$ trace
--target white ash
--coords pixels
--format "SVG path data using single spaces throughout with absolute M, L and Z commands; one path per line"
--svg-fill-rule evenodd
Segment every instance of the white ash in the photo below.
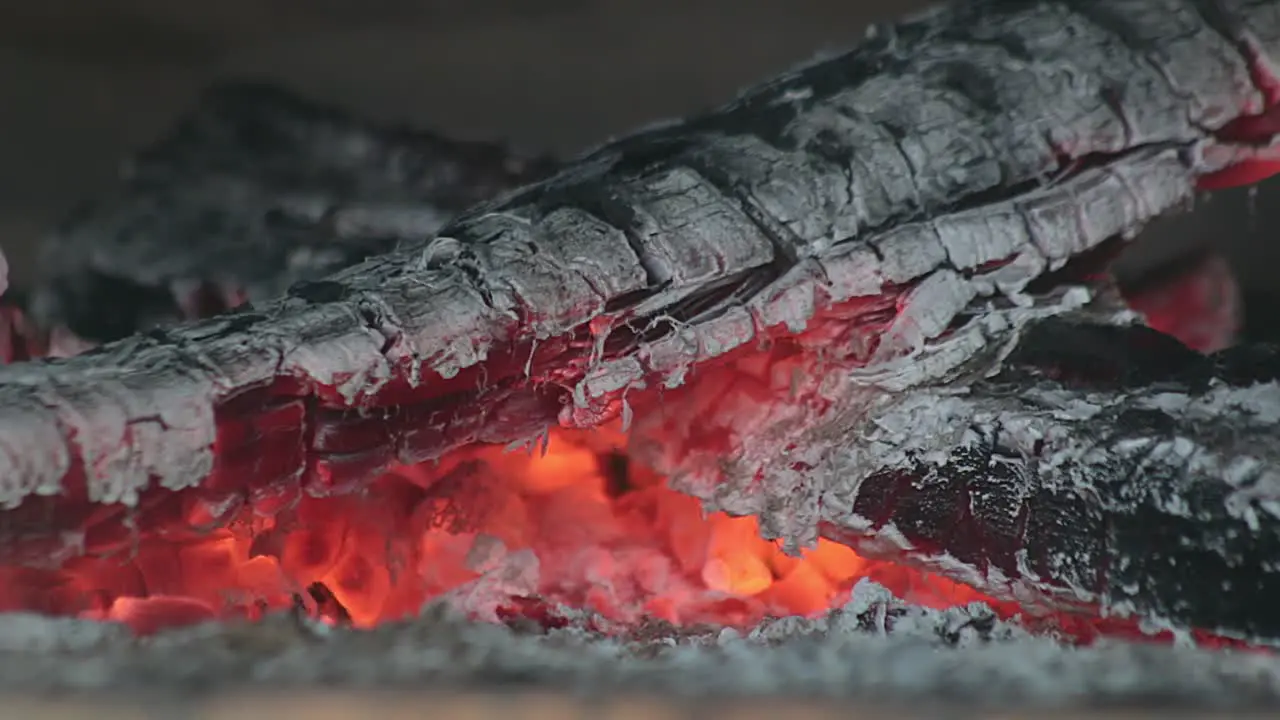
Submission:
M 587 693 L 648 690 L 685 695 L 793 695 L 866 698 L 884 702 L 957 700 L 986 705 L 1030 704 L 1044 706 L 1137 702 L 1216 706 L 1256 705 L 1280 701 L 1280 660 L 1268 655 L 1118 642 L 1082 649 L 1028 634 L 1016 624 L 996 620 L 982 604 L 940 612 L 907 606 L 880 587 L 864 581 L 846 606 L 819 620 L 774 620 L 745 635 L 729 630 L 682 633 L 668 628 L 641 629 L 622 640 L 587 630 L 593 620 L 580 614 L 568 628 L 533 632 L 464 620 L 438 604 L 417 619 L 364 632 L 326 628 L 288 616 L 274 616 L 256 624 L 209 624 L 134 641 L 113 625 L 21 615 L 0 618 L 0 689 L 27 691 L 201 692 L 245 685 L 396 687 L 530 686 Z

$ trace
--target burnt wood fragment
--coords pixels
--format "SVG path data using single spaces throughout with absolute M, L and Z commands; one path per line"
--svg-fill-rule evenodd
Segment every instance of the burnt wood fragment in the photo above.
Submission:
M 523 156 L 495 143 L 453 141 L 427 131 L 377 125 L 262 83 L 226 82 L 211 87 L 168 135 L 124 163 L 119 191 L 82 208 L 47 240 L 31 310 L 42 327 L 65 326 L 82 338 L 97 342 L 114 340 L 151 327 L 281 295 L 295 282 L 313 279 L 392 249 L 402 241 L 429 237 L 458 212 L 513 187 L 546 176 L 557 164 L 548 157 Z

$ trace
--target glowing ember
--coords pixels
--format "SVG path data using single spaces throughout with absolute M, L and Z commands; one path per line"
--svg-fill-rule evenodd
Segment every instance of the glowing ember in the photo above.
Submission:
M 428 601 L 446 596 L 476 617 L 497 621 L 524 598 L 593 611 L 614 622 L 631 623 L 654 617 L 678 624 L 752 625 L 768 615 L 821 613 L 842 599 L 841 593 L 863 576 L 887 581 L 919 603 L 943 606 L 978 598 L 975 592 L 943 579 L 863 559 L 848 548 L 826 540 L 797 559 L 760 537 L 755 519 L 703 514 L 696 500 L 666 488 L 662 479 L 626 458 L 624 436 L 613 430 L 554 432 L 543 455 L 476 446 L 439 462 L 387 473 L 360 496 L 301 498 L 290 508 L 266 518 L 240 506 L 221 527 L 192 536 L 190 520 L 139 534 L 107 554 L 72 559 L 57 570 L 5 569 L 2 609 L 36 611 L 122 621 L 141 633 L 215 618 L 259 616 L 262 612 L 299 606 L 318 617 L 365 627 L 414 614 Z M 179 504 L 204 519 L 226 516 L 226 509 L 193 500 Z

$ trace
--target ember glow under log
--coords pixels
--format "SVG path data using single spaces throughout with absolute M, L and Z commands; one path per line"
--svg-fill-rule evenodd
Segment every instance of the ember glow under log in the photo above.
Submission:
M 1280 415 L 1270 408 L 1280 354 L 1250 347 L 1207 358 L 1142 326 L 1091 324 L 1087 315 L 1069 322 L 1045 318 L 1021 328 L 994 376 L 956 391 L 934 387 L 896 393 L 857 384 L 857 356 L 833 356 L 831 346 L 862 347 L 834 337 L 872 325 L 833 321 L 701 364 L 679 386 L 634 390 L 617 417 L 594 429 L 553 429 L 520 447 L 463 441 L 418 464 L 386 462 L 385 443 L 403 432 L 450 433 L 506 394 L 481 393 L 426 414 L 392 406 L 370 411 L 332 411 L 310 420 L 296 400 L 263 407 L 221 423 L 219 457 L 236 463 L 221 483 L 180 490 L 147 489 L 134 506 L 31 501 L 1 516 L 9 537 L 1 608 L 122 621 L 143 633 L 203 620 L 248 617 L 289 607 L 328 621 L 367 627 L 415 615 L 428 601 L 444 598 L 481 620 L 554 622 L 561 607 L 596 613 L 603 632 L 626 631 L 648 622 L 750 628 L 769 616 L 818 614 L 842 603 L 853 583 L 870 578 L 913 603 L 938 607 L 980 600 L 1036 629 L 1083 641 L 1099 635 L 1185 634 L 1268 644 L 1280 631 L 1269 601 L 1280 589 L 1269 559 L 1280 556 L 1280 527 L 1269 514 L 1267 482 L 1280 459 L 1270 438 Z M 784 495 L 775 486 L 725 484 L 757 442 L 775 442 L 796 483 Z M 325 432 L 325 448 L 347 450 L 298 474 L 298 441 Z M 705 515 L 699 502 L 752 503 L 761 495 L 772 504 L 749 516 Z M 380 440 L 372 457 L 350 460 L 372 435 Z M 808 543 L 798 535 L 811 527 L 824 536 Z M 964 373 L 988 376 L 985 364 Z
M 1198 185 L 1252 180 L 1272 166 L 1280 24 L 1275 2 L 1085 1 L 968 3 L 884 30 L 860 48 L 764 84 L 717 112 L 623 139 L 437 227 L 328 188 L 321 209 L 288 226 L 303 238 L 390 251 L 322 278 L 305 274 L 285 295 L 195 323 L 152 328 L 64 360 L 14 363 L 0 370 L 0 554 L 9 608 L 124 620 L 139 630 L 295 606 L 309 615 L 365 626 L 410 615 L 431 598 L 448 597 L 480 618 L 553 620 L 556 605 L 596 611 L 602 622 L 631 627 L 648 619 L 745 627 L 768 615 L 819 613 L 860 578 L 873 577 L 918 603 L 947 604 L 986 596 L 1000 608 L 1061 626 L 1122 624 L 1190 635 L 1203 631 L 1262 645 L 1280 643 L 1280 518 L 1275 507 L 1277 354 L 1254 347 L 1207 357 L 1140 325 L 1107 281 L 1105 260 L 1149 219 L 1187 203 Z M 68 277 L 113 277 L 170 294 L 172 274 L 112 266 L 114 253 L 68 252 Z M 216 193 L 219 211 L 280 241 L 281 198 L 242 208 Z M 104 236 L 154 251 L 156 240 L 107 213 Z M 1196 323 L 1170 322 L 1162 302 L 1152 314 L 1207 350 L 1225 343 Z M 1219 282 L 1191 283 L 1197 306 L 1219 312 Z M 152 219 L 148 185 L 121 216 Z M 211 195 L 192 191 L 191 217 L 204 217 Z
M 368 626 L 413 615 L 427 602 L 444 596 L 481 619 L 503 621 L 528 614 L 532 607 L 569 607 L 592 611 L 621 628 L 652 620 L 749 628 L 769 616 L 820 613 L 842 603 L 855 581 L 874 578 L 914 602 L 940 607 L 982 598 L 975 589 L 889 560 L 870 561 L 827 539 L 789 556 L 778 542 L 763 539 L 755 516 L 706 515 L 696 497 L 675 491 L 650 462 L 687 479 L 712 480 L 722 460 L 740 452 L 758 428 L 803 420 L 832 403 L 821 395 L 825 368 L 863 362 L 867 344 L 848 335 L 879 332 L 893 315 L 892 298 L 846 304 L 798 335 L 785 333 L 693 369 L 679 386 L 631 392 L 601 428 L 545 430 L 520 447 L 470 442 L 478 425 L 491 433 L 511 433 L 501 423 L 544 429 L 571 400 L 550 390 L 518 397 L 500 386 L 479 387 L 468 377 L 452 381 L 461 392 L 418 407 L 391 405 L 370 410 L 307 410 L 304 402 L 251 392 L 221 409 L 213 475 L 196 489 L 144 491 L 135 507 L 68 504 L 65 497 L 24 505 L 2 517 L 14 541 L 4 553 L 25 565 L 9 568 L 3 608 L 119 620 L 143 632 L 199 620 L 257 615 L 294 606 L 325 619 Z M 848 357 L 817 351 L 835 343 L 852 349 Z M 307 460 L 297 456 L 303 441 L 320 451 Z M 430 458 L 409 465 L 395 460 L 413 452 Z
M 10 568 L 0 572 L 0 608 L 121 621 L 143 633 L 202 620 L 244 618 L 295 607 L 327 621 L 367 627 L 416 615 L 427 602 L 444 597 L 482 621 L 537 619 L 536 608 L 577 608 L 624 628 L 649 620 L 749 628 L 768 616 L 818 613 L 840 603 L 856 580 L 869 576 L 900 590 L 913 601 L 936 607 L 970 601 L 979 594 L 954 582 L 887 563 L 862 560 L 849 548 L 826 540 L 795 558 L 760 536 L 754 519 L 704 515 L 696 500 L 667 488 L 661 477 L 629 460 L 621 433 L 555 431 L 540 451 L 512 453 L 498 447 L 472 448 L 450 454 L 440 462 L 399 468 L 372 481 L 362 493 L 337 497 L 300 497 L 286 507 L 267 510 L 233 493 L 217 499 L 192 490 L 151 496 L 116 538 L 96 538 L 85 554 L 54 569 Z

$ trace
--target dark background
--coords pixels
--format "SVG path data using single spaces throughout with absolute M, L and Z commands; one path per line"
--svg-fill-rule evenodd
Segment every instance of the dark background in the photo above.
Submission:
M 919 0 L 897 3 L 880 0 L 425 0 L 47 0 L 0 0 L 0 245 L 11 259 L 15 284 L 21 285 L 39 239 L 76 204 L 111 185 L 119 158 L 154 137 L 194 101 L 195 93 L 212 78 L 242 76 L 274 79 L 315 98 L 336 102 L 366 115 L 435 128 L 459 137 L 509 139 L 525 149 L 568 153 L 634 127 L 718 104 L 743 86 L 828 50 L 855 43 L 869 22 L 891 18 L 926 6 Z M 1269 228 L 1280 227 L 1280 192 L 1263 190 L 1260 194 L 1228 193 L 1200 203 L 1194 214 L 1161 223 L 1145 242 L 1156 253 L 1190 242 L 1212 242 L 1228 249 L 1247 287 L 1270 296 L 1278 254 Z

